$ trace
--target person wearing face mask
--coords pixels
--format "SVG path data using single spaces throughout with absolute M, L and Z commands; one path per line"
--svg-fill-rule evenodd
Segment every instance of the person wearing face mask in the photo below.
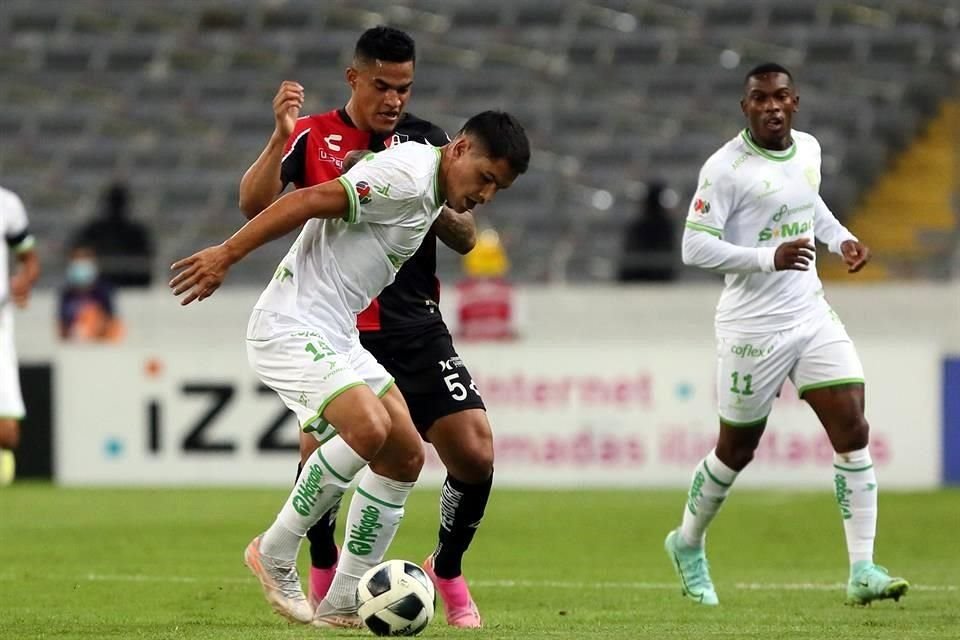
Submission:
M 59 311 L 59 333 L 62 340 L 93 342 L 111 342 L 119 340 L 123 334 L 123 326 L 116 317 L 112 289 L 100 276 L 95 252 L 89 247 L 81 245 L 75 247 L 71 252 L 65 275 L 66 283 L 60 294 Z
M 131 193 L 129 187 L 121 181 L 108 186 L 103 192 L 101 213 L 83 226 L 72 239 L 71 245 L 90 247 L 99 258 L 101 274 L 115 287 L 149 287 L 152 280 L 152 261 L 154 253 L 153 243 L 149 229 L 130 214 L 131 204 Z

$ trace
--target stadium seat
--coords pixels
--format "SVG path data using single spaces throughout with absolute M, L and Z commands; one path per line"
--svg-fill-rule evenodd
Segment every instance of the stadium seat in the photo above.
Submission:
M 96 203 L 96 191 L 120 167 L 148 168 L 148 179 L 130 175 L 143 191 L 137 210 L 166 221 L 165 207 L 175 202 L 192 225 L 159 246 L 161 263 L 181 251 L 184 242 L 212 241 L 235 226 L 237 182 L 272 130 L 271 101 L 281 80 L 298 79 L 308 89 L 304 113 L 342 106 L 349 94 L 342 75 L 360 29 L 385 21 L 411 29 L 418 40 L 419 64 L 411 110 L 454 132 L 469 114 L 484 107 L 513 110 L 524 122 L 534 144 L 534 167 L 490 214 L 524 250 L 515 260 L 517 277 L 549 278 L 555 267 L 549 241 L 563 245 L 597 188 L 620 194 L 626 185 L 663 175 L 687 198 L 702 160 L 743 125 L 738 105 L 743 73 L 749 65 L 767 59 L 781 60 L 796 71 L 804 103 L 796 125 L 817 134 L 824 146 L 824 194 L 843 217 L 891 159 L 922 130 L 951 86 L 960 38 L 955 20 L 941 1 L 843 2 L 831 0 L 769 0 L 753 3 L 712 0 L 565 2 L 558 0 L 406 0 L 392 5 L 372 0 L 320 3 L 309 0 L 171 0 L 161 3 L 8 0 L 0 5 L 0 35 L 7 44 L 0 53 L 0 164 L 4 184 L 22 186 L 41 201 L 36 214 L 82 219 Z M 278 253 L 268 251 L 236 279 L 261 282 Z M 49 145 L 54 139 L 69 139 L 69 151 L 58 156 Z M 50 243 L 61 243 L 66 231 L 49 223 Z M 59 181 L 63 173 L 75 173 L 50 194 L 45 181 Z M 606 268 L 586 258 L 582 267 L 595 275 Z M 526 248 L 543 245 L 542 259 Z M 609 241 L 612 231 L 596 240 L 597 247 Z M 441 268 L 460 268 L 454 257 Z

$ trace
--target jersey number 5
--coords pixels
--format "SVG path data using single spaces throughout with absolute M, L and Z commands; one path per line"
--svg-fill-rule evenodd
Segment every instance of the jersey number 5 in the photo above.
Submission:
M 457 401 L 462 401 L 466 399 L 467 395 L 466 387 L 459 380 L 459 373 L 455 372 L 443 378 L 449 391 L 451 392 L 451 397 Z M 479 396 L 479 392 L 474 381 L 471 381 L 470 388 Z

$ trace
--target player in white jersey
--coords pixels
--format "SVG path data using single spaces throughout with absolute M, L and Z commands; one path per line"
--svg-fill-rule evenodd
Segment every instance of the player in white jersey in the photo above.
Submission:
M 790 72 L 772 62 L 749 71 L 741 104 L 748 126 L 709 158 L 700 172 L 699 185 L 691 203 L 683 241 L 683 262 L 725 274 L 726 285 L 716 310 L 717 376 L 720 428 L 716 447 L 696 467 L 680 527 L 668 534 L 665 545 L 686 596 L 701 604 L 718 605 L 704 550 L 706 529 L 719 509 L 736 477 L 750 462 L 762 435 L 774 400 L 788 376 L 816 413 L 834 448 L 834 478 L 850 559 L 847 600 L 858 605 L 885 598 L 900 599 L 909 585 L 872 562 L 877 516 L 877 482 L 868 448 L 869 427 L 864 415 L 864 379 L 862 365 L 841 321 L 826 302 L 814 263 L 814 239 L 841 256 L 853 274 L 869 261 L 870 250 L 838 222 L 820 196 L 821 148 L 813 136 L 790 128 L 799 102 Z
M 12 192 L 0 186 L 0 228 L 7 242 L 0 244 L 0 485 L 12 482 L 14 475 L 14 459 L 13 450 L 18 446 L 20 438 L 20 421 L 24 416 L 25 410 L 20 388 L 18 366 L 14 342 L 14 333 L 12 304 L 21 307 L 26 306 L 33 285 L 39 275 L 39 262 L 36 254 L 34 237 L 29 233 L 27 214 L 20 198 Z M 9 253 L 12 249 L 18 267 L 13 275 L 8 277 Z
M 244 560 L 259 579 L 269 602 L 284 618 L 321 627 L 358 627 L 356 585 L 364 571 L 381 561 L 403 515 L 403 505 L 421 470 L 425 453 L 403 398 L 385 369 L 360 345 L 355 318 L 393 279 L 401 266 L 416 250 L 445 204 L 460 213 L 489 201 L 498 190 L 508 188 L 529 164 L 529 144 L 522 126 L 509 114 L 487 111 L 470 118 L 451 143 L 438 148 L 413 142 L 393 146 L 357 164 L 340 178 L 284 195 L 222 244 L 204 250 L 172 265 L 179 272 L 170 283 L 176 295 L 185 294 L 182 304 L 205 299 L 219 287 L 231 265 L 262 244 L 305 225 L 254 308 L 247 330 L 248 357 L 255 371 L 297 415 L 302 428 L 323 443 L 303 464 L 303 471 L 274 523 L 247 547 Z M 299 544 L 309 528 L 338 501 L 353 478 L 368 465 L 350 504 L 343 551 L 328 593 L 313 612 L 303 594 L 295 564 Z

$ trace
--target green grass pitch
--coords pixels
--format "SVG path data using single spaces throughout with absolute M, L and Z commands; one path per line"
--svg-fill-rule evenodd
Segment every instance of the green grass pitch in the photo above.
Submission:
M 763 639 L 858 640 L 920 638 L 960 638 L 960 490 L 921 493 L 881 493 L 877 561 L 910 580 L 914 587 L 898 604 L 888 600 L 868 608 L 844 607 L 841 583 L 846 579 L 846 555 L 837 508 L 826 483 L 823 491 L 811 493 L 734 491 L 710 533 L 709 554 L 722 606 L 716 609 L 702 609 L 682 598 L 662 546 L 663 537 L 681 515 L 684 491 L 494 492 L 486 520 L 464 565 L 488 627 L 480 631 L 451 630 L 439 614 L 421 638 L 549 639 Z M 23 482 L 0 491 L 0 638 L 6 640 L 96 638 L 292 639 L 326 637 L 373 637 L 364 632 L 326 632 L 287 624 L 270 611 L 240 559 L 246 543 L 271 522 L 286 493 L 281 489 L 267 490 L 69 490 Z M 434 543 L 437 524 L 437 493 L 418 489 L 409 501 L 406 518 L 388 556 L 421 562 Z

